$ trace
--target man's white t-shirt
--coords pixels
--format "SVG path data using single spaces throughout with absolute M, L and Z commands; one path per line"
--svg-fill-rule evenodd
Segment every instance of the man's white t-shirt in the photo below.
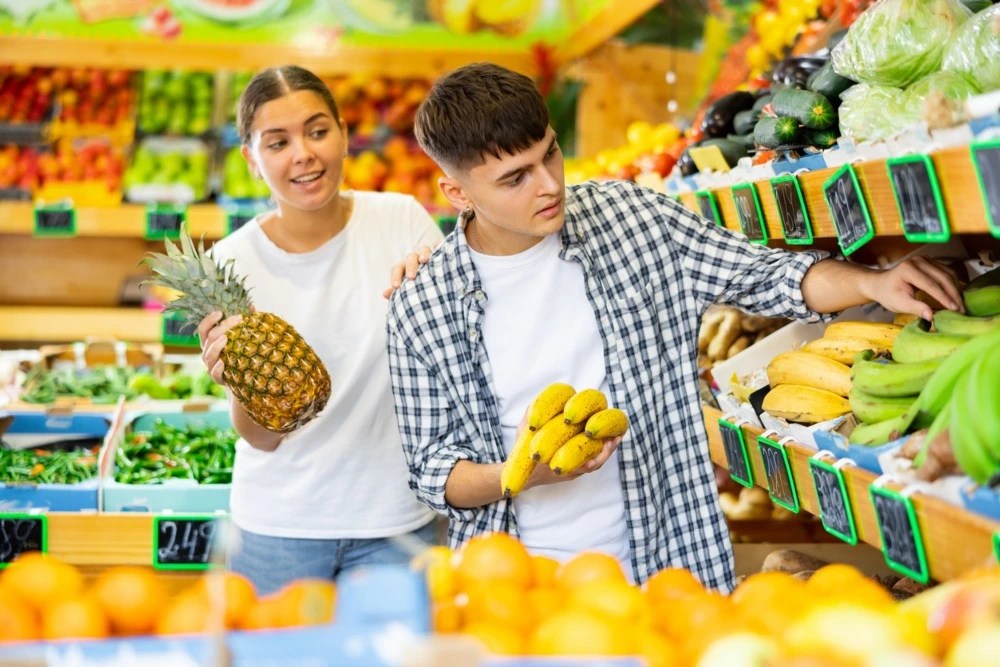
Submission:
M 241 439 L 237 444 L 230 508 L 234 522 L 244 530 L 269 536 L 322 539 L 384 537 L 414 530 L 432 520 L 433 512 L 419 502 L 408 484 L 408 473 L 394 411 L 384 334 L 388 303 L 381 294 L 389 284 L 389 270 L 420 245 L 436 245 L 442 234 L 425 210 L 410 196 L 382 193 L 356 192 L 352 216 L 344 229 L 327 243 L 308 253 L 287 253 L 270 241 L 256 219 L 213 246 L 215 261 L 234 259 L 236 274 L 244 276 L 257 311 L 270 311 L 287 320 L 316 352 L 329 372 L 333 388 L 327 406 L 313 421 L 286 437 L 274 452 L 259 451 Z
M 487 295 L 482 336 L 490 362 L 505 448 L 510 453 L 518 426 L 530 402 L 545 387 L 555 381 L 567 382 L 579 391 L 588 387 L 608 392 L 603 345 L 596 317 L 586 294 L 582 267 L 576 262 L 559 259 L 560 235 L 552 234 L 525 252 L 510 256 L 490 256 L 472 251 L 473 260 Z M 572 481 L 533 487 L 516 496 L 513 501 L 520 539 L 531 552 L 565 560 L 582 551 L 601 551 L 615 556 L 629 572 L 629 550 L 623 493 L 619 475 L 618 451 L 598 471 L 583 475 Z

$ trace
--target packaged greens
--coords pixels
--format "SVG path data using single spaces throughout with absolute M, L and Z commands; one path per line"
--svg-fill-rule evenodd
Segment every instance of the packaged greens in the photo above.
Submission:
M 954 34 L 971 14 L 958 0 L 882 0 L 865 11 L 852 25 L 844 39 L 834 48 L 832 55 L 835 71 L 840 75 L 859 82 L 904 88 L 925 75 L 939 70 L 945 48 Z
M 995 5 L 977 14 L 967 21 L 953 37 L 945 50 L 942 69 L 963 73 L 976 83 L 982 92 L 989 92 L 1000 88 L 1000 5 Z
M 922 78 L 906 90 L 903 96 L 903 105 L 905 113 L 920 119 L 925 119 L 925 106 L 927 102 L 937 96 L 949 101 L 962 102 L 970 96 L 977 94 L 981 91 L 971 80 L 961 73 L 946 71 L 934 73 Z
M 841 134 L 852 138 L 858 142 L 885 139 L 917 121 L 918 118 L 906 113 L 903 103 L 904 91 L 898 88 L 868 84 L 857 84 L 841 94 L 842 103 L 839 112 L 839 117 Z

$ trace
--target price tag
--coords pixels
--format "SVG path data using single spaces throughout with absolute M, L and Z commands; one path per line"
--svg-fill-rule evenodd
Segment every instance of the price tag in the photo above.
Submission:
M 850 499 L 847 490 L 842 470 L 813 455 L 808 462 L 817 496 L 817 503 L 820 509 L 820 518 L 826 531 L 851 545 L 857 545 L 858 537 Z
M 34 236 L 39 237 L 71 237 L 76 235 L 76 216 L 74 207 L 70 204 L 37 205 L 34 211 Z
M 755 186 L 749 183 L 733 186 L 732 195 L 737 211 L 742 231 L 750 241 L 755 243 L 766 244 L 768 240 L 768 236 L 762 210 Z
M 722 218 L 719 212 L 717 201 L 713 191 L 702 191 L 696 192 L 695 195 L 701 215 L 707 220 L 719 226 L 723 226 Z
M 167 570 L 204 570 L 209 568 L 214 543 L 219 525 L 217 519 L 201 516 L 155 516 L 153 520 L 153 568 Z
M 808 245 L 813 243 L 814 236 L 801 187 L 797 177 L 789 173 L 775 178 L 770 181 L 773 195 L 775 199 L 782 226 L 783 237 L 788 245 Z
M 238 209 L 227 212 L 227 235 L 237 231 L 257 216 L 258 212 L 254 210 Z
M 46 516 L 42 515 L 19 513 L 1 513 L 0 518 L 0 569 L 8 566 L 16 557 L 22 553 L 33 551 L 47 552 L 48 525 Z
M 753 476 L 743 432 L 740 426 L 723 418 L 718 420 L 727 461 L 727 465 L 731 478 L 738 483 L 749 488 L 753 487 Z
M 976 170 L 986 212 L 987 223 L 991 234 L 995 237 L 1000 237 L 1000 140 L 984 142 L 979 142 L 971 144 L 972 161 Z
M 186 220 L 186 206 L 171 204 L 148 204 L 146 212 L 146 222 L 145 239 L 150 240 L 160 240 L 165 238 L 178 239 L 180 235 L 180 230 Z
M 193 323 L 189 323 L 176 313 L 172 312 L 164 312 L 162 316 L 162 321 L 161 342 L 165 345 L 169 345 L 185 347 L 200 347 L 200 342 L 196 332 L 198 327 Z
M 838 239 L 838 243 L 844 255 L 848 256 L 867 243 L 875 235 L 867 205 L 852 165 L 846 163 L 824 184 L 823 188 L 826 201 L 830 211 Z
M 923 584 L 928 583 L 929 575 L 921 532 L 914 508 L 908 494 L 885 488 L 877 480 L 868 488 L 874 509 L 882 542 L 882 549 L 887 564 L 894 570 Z
M 947 242 L 950 237 L 948 220 L 933 162 L 927 155 L 910 155 L 887 160 L 887 168 L 901 218 L 905 238 L 912 242 Z
M 761 434 L 757 439 L 758 446 L 766 475 L 769 494 L 774 502 L 794 513 L 798 513 L 800 509 L 795 483 L 786 447 L 785 445 Z

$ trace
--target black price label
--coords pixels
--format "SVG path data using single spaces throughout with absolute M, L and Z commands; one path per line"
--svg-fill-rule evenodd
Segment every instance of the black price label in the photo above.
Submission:
M 197 327 L 195 323 L 190 323 L 174 312 L 164 312 L 162 316 L 162 321 L 161 342 L 166 345 L 189 347 L 200 347 L 200 342 L 197 333 Z
M 186 220 L 186 207 L 182 205 L 151 204 L 147 206 L 146 217 L 146 224 L 145 239 L 150 240 L 158 240 L 166 238 L 173 239 L 179 239 L 180 231 Z
M 988 227 L 991 234 L 996 237 L 1000 237 L 1000 141 L 994 141 L 973 143 L 971 147 L 972 160 L 976 170 L 985 208 Z
M 905 238 L 912 242 L 947 242 L 950 237 L 948 220 L 933 162 L 927 155 L 911 155 L 888 160 L 887 167 L 901 218 Z
M 867 205 L 852 165 L 846 163 L 823 185 L 825 198 L 835 227 L 839 245 L 844 255 L 848 256 L 867 243 L 875 235 Z
M 782 444 L 762 435 L 757 440 L 759 449 L 766 475 L 769 494 L 774 502 L 794 513 L 798 513 L 800 509 L 795 483 L 786 447 Z
M 209 568 L 214 544 L 219 525 L 216 519 L 204 517 L 156 516 L 154 520 L 153 549 L 153 566 L 158 569 L 183 570 L 203 570 Z
M 62 205 L 58 206 L 39 206 L 34 209 L 34 235 L 40 237 L 70 237 L 76 235 L 76 216 L 75 209 L 70 205 Z
M 32 551 L 47 552 L 48 525 L 46 516 L 17 513 L 2 513 L 0 517 L 0 568 L 6 567 L 20 554 Z
M 797 177 L 789 174 L 774 178 L 770 182 L 781 222 L 783 236 L 786 242 L 791 245 L 808 245 L 813 243 L 814 238 L 810 219 L 807 210 L 804 197 Z
M 768 236 L 763 214 L 756 188 L 753 184 L 747 183 L 733 186 L 732 195 L 739 219 L 741 228 L 743 232 L 751 242 L 763 244 L 767 244 Z
M 719 212 L 718 205 L 714 192 L 710 191 L 698 191 L 695 195 L 702 217 L 716 225 L 723 226 L 722 218 Z
M 255 210 L 241 210 L 230 211 L 227 215 L 227 234 L 231 234 L 241 228 L 249 222 L 256 218 L 258 214 Z
M 920 527 L 911 500 L 897 491 L 872 485 L 869 489 L 881 537 L 883 553 L 887 564 L 894 570 L 923 584 L 928 582 L 929 576 Z
M 719 424 L 729 472 L 732 479 L 738 483 L 749 488 L 753 486 L 753 474 L 749 459 L 744 436 L 742 428 L 724 419 L 719 419 Z
M 827 462 L 814 458 L 809 458 L 809 466 L 817 496 L 817 503 L 820 509 L 820 518 L 826 531 L 851 545 L 857 545 L 858 537 L 850 500 L 842 471 Z

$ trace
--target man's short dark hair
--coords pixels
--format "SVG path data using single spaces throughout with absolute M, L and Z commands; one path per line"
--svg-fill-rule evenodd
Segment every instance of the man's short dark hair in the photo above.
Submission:
M 549 123 L 549 114 L 544 101 L 533 81 L 528 77 L 491 63 L 476 63 L 459 68 L 436 82 L 417 110 L 415 122 L 415 134 L 423 150 L 442 167 L 467 170 L 484 163 L 489 154 L 500 159 L 503 154 L 513 155 L 527 149 L 544 139 Z

